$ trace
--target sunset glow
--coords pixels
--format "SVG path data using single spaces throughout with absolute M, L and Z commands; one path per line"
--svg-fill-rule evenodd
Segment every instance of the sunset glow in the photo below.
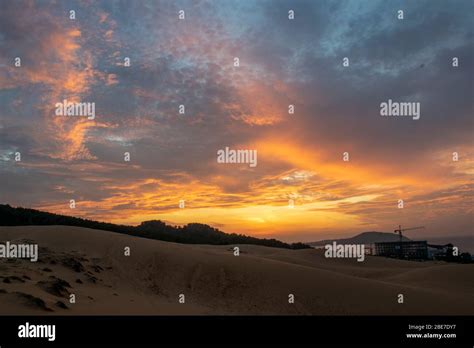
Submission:
M 120 3 L 95 3 L 77 10 L 89 13 L 83 20 L 69 21 L 67 4 L 53 5 L 29 3 L 24 8 L 7 1 L 0 12 L 0 67 L 0 173 L 2 185 L 0 202 L 96 220 L 135 225 L 154 218 L 177 226 L 198 221 L 225 231 L 292 241 L 308 241 L 369 231 L 392 231 L 398 224 L 427 226 L 413 235 L 472 234 L 474 154 L 472 108 L 473 51 L 469 48 L 470 16 L 460 6 L 441 23 L 450 31 L 439 28 L 430 43 L 417 33 L 432 33 L 434 24 L 422 18 L 410 19 L 410 25 L 399 29 L 396 19 L 382 27 L 352 2 L 339 3 L 337 27 L 324 15 L 334 10 L 326 3 L 316 8 L 309 2 L 295 2 L 300 23 L 292 28 L 284 14 L 274 13 L 267 1 L 245 1 L 227 21 L 228 8 L 225 1 L 211 8 L 204 2 L 187 2 L 188 16 L 184 24 L 172 15 L 181 7 L 168 4 L 166 12 L 156 10 L 152 2 L 129 2 L 130 9 L 119 11 Z M 420 120 L 383 118 L 379 114 L 379 104 L 390 98 L 422 100 Z M 97 116 L 94 120 L 54 116 L 54 105 L 66 99 L 75 102 L 95 102 Z M 258 150 L 258 164 L 254 169 L 243 163 L 217 163 L 217 151 L 226 147 Z M 453 71 L 450 64 L 454 50 L 462 63 L 463 71 Z M 352 65 L 344 71 L 341 61 L 350 55 Z M 381 3 L 367 1 L 374 14 Z M 21 68 L 12 65 L 16 56 L 21 57 Z M 75 199 L 77 207 L 70 210 L 69 199 Z M 405 4 L 408 10 L 419 5 L 415 2 Z M 233 66 L 235 56 L 240 59 L 240 67 Z M 21 153 L 21 161 L 14 161 L 16 151 Z M 185 114 L 179 114 L 179 105 L 185 105 Z M 397 3 L 383 9 L 396 11 Z M 130 66 L 124 65 L 124 57 L 130 57 Z M 459 153 L 459 161 L 453 161 L 453 152 Z M 185 200 L 185 209 L 179 208 L 179 200 Z M 288 106 L 294 104 L 294 113 L 289 115 Z M 130 161 L 124 161 L 124 153 L 130 153 Z M 405 203 L 402 210 L 398 205 L 400 198 Z M 129 22 L 128 15 L 141 20 Z M 403 34 L 406 40 L 392 39 Z M 350 160 L 342 159 L 346 151 Z

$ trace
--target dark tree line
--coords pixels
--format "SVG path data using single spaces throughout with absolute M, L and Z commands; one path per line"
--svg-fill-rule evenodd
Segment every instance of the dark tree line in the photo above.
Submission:
M 274 239 L 263 239 L 232 233 L 233 234 L 226 233 L 205 224 L 193 223 L 183 226 L 170 226 L 159 220 L 146 221 L 137 226 L 120 225 L 55 214 L 26 208 L 18 208 L 0 204 L 0 226 L 52 225 L 61 225 L 81 227 L 103 230 L 132 235 L 145 238 L 188 244 L 210 244 L 215 245 L 238 244 L 252 244 L 272 247 L 292 249 L 302 249 L 311 248 L 307 245 L 302 243 L 294 243 L 290 244 Z

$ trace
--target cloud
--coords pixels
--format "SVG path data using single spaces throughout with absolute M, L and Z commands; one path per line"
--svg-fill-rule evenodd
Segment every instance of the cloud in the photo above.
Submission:
M 446 215 L 458 218 L 457 229 L 468 230 L 472 187 L 472 42 L 472 3 L 460 0 L 452 7 L 441 1 L 411 3 L 375 1 L 207 1 L 73 2 L 5 2 L 0 13 L 0 100 L 4 106 L 0 114 L 0 176 L 9 185 L 2 189 L 2 199 L 9 203 L 122 223 L 137 223 L 144 219 L 159 218 L 173 223 L 212 222 L 231 232 L 284 236 L 289 239 L 307 238 L 316 233 L 337 233 L 365 228 L 389 228 L 401 219 L 413 224 L 422 218 L 436 233 L 445 234 Z M 379 114 L 379 104 L 386 99 L 421 102 L 421 120 L 382 118 Z M 95 102 L 97 116 L 94 120 L 54 117 L 54 104 L 63 100 Z M 217 164 L 216 151 L 226 147 L 258 150 L 258 167 Z M 402 197 L 409 207 L 401 215 L 395 204 Z M 76 197 L 78 209 L 72 213 L 66 202 Z M 13 57 L 22 57 L 22 68 L 13 67 Z M 406 19 L 399 21 L 395 13 L 403 7 Z M 15 164 L 12 155 L 19 150 L 23 161 Z M 186 199 L 187 209 L 178 209 L 178 199 Z M 350 67 L 342 67 L 342 57 L 350 57 Z M 186 11 L 186 20 L 177 19 L 180 8 Z M 69 9 L 75 9 L 77 20 L 69 20 Z M 288 209 L 288 199 L 295 199 L 296 209 Z M 451 58 L 458 57 L 461 65 L 454 69 Z M 288 9 L 295 10 L 295 20 L 288 20 Z M 459 152 L 460 160 L 453 163 L 452 152 Z M 295 105 L 295 114 L 288 114 L 288 105 Z M 124 152 L 131 154 L 131 162 L 124 162 Z M 342 161 L 344 151 L 350 154 L 349 162 Z M 240 59 L 240 67 L 233 66 L 235 56 Z M 185 114 L 178 114 L 180 104 L 185 106 Z M 124 66 L 124 58 L 130 58 L 131 66 Z

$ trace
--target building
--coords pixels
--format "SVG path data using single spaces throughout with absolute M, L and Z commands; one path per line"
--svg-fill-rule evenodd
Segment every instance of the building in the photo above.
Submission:
M 374 243 L 372 253 L 373 251 L 373 255 L 389 257 L 408 259 L 428 259 L 428 245 L 426 241 L 404 241 L 402 242 L 390 242 Z

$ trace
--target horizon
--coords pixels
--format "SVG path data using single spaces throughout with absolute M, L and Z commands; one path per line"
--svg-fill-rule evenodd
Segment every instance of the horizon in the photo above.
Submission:
M 288 243 L 298 243 L 296 242 L 307 243 L 318 242 L 326 240 L 337 239 L 349 239 L 363 234 L 370 233 L 395 234 L 395 232 L 385 231 L 379 231 L 371 230 L 373 231 L 346 232 L 347 234 L 328 236 L 326 238 L 302 240 L 294 240 L 276 239 Z M 419 238 L 411 236 L 403 236 L 411 240 L 422 239 L 428 240 L 445 239 L 453 238 L 452 239 L 460 238 L 463 239 L 468 238 L 472 238 L 474 243 L 474 236 L 470 235 L 454 234 L 455 235 L 450 234 L 449 236 L 420 236 Z M 186 224 L 182 225 L 174 224 L 168 221 L 160 220 L 144 220 L 137 224 L 131 225 L 126 224 L 121 226 L 139 227 L 143 223 L 153 221 L 159 221 L 164 223 L 169 226 L 176 227 L 183 227 L 195 223 L 202 224 L 198 222 L 190 222 Z M 35 210 L 35 209 L 23 207 L 14 207 L 7 203 L 0 203 L 0 205 L 8 206 L 14 209 L 30 209 Z M 237 233 L 230 231 L 224 231 L 214 226 L 207 224 L 203 224 L 222 232 L 228 234 Z M 92 220 L 86 219 L 92 222 L 105 223 L 110 223 L 112 222 L 104 221 Z M 72 215 L 64 215 L 60 214 L 58 215 L 69 217 L 77 217 Z M 46 211 L 36 210 L 37 211 L 47 213 L 51 213 Z M 24 226 L 37 226 L 35 225 L 21 225 Z M 275 238 L 273 237 L 259 237 L 262 238 Z M 5 225 L 4 227 L 11 226 L 9 225 Z M 1 228 L 4 225 L 0 225 Z M 50 225 L 53 226 L 58 226 L 56 225 Z
M 203 223 L 225 232 L 292 242 L 305 242 L 344 237 L 368 231 L 393 231 L 400 224 L 405 227 L 426 226 L 426 230 L 408 233 L 408 238 L 444 238 L 473 235 L 474 153 L 472 107 L 473 83 L 472 2 L 458 0 L 455 6 L 446 6 L 444 1 L 395 2 L 373 1 L 317 2 L 304 0 L 287 2 L 253 1 L 238 4 L 183 1 L 178 3 L 140 2 L 53 2 L 29 3 L 3 2 L 0 17 L 0 159 L 1 201 L 12 205 L 110 223 L 135 225 L 148 220 L 160 220 L 172 225 Z M 409 113 L 394 118 L 392 104 Z M 405 19 L 396 18 L 400 6 L 405 10 Z M 77 19 L 69 18 L 70 8 L 75 8 Z M 295 11 L 295 18 L 289 21 L 288 8 Z M 180 10 L 185 9 L 185 20 L 177 17 Z

